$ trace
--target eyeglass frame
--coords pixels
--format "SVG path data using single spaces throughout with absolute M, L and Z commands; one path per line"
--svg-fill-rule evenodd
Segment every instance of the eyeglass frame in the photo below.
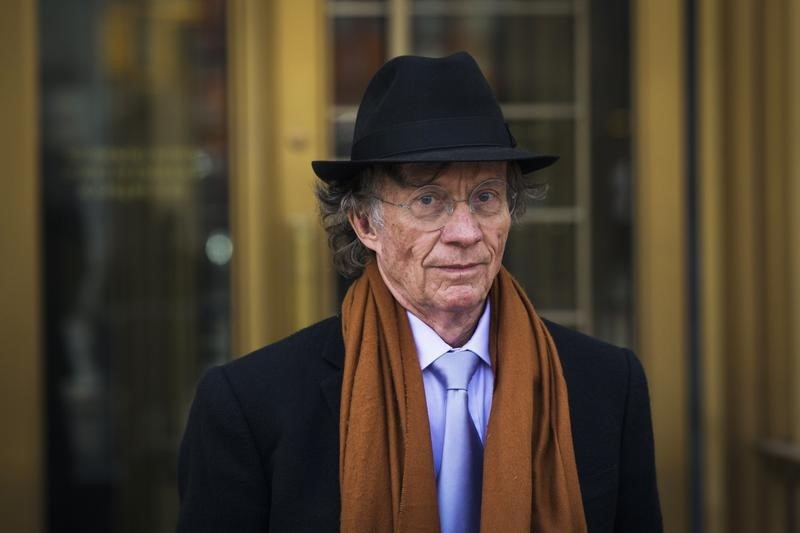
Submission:
M 425 221 L 413 213 L 411 205 L 417 195 L 427 187 L 434 187 L 440 189 L 445 192 L 448 201 L 444 203 L 444 208 L 438 216 L 440 217 L 446 212 L 448 216 L 452 216 L 456 208 L 456 204 L 462 202 L 466 203 L 470 213 L 476 216 L 479 221 L 483 219 L 488 215 L 483 215 L 477 212 L 471 202 L 473 195 L 489 182 L 499 182 L 503 183 L 506 189 L 505 194 L 505 200 L 508 213 L 512 216 L 516 205 L 517 198 L 519 194 L 515 189 L 511 187 L 506 178 L 497 177 L 484 180 L 471 189 L 466 198 L 462 199 L 457 199 L 446 189 L 436 184 L 427 184 L 419 187 L 410 192 L 407 201 L 402 203 L 396 203 L 385 199 L 375 194 L 370 194 L 371 197 L 383 203 L 396 207 L 406 209 L 414 220 L 424 225 Z M 431 227 L 430 231 L 438 230 L 445 226 L 447 222 L 444 217 L 441 226 Z M 488 216 L 497 216 L 495 214 Z

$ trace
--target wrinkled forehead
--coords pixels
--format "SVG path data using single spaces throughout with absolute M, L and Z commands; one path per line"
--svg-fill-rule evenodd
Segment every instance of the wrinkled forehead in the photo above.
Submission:
M 498 162 L 454 162 L 432 163 L 411 163 L 394 165 L 383 173 L 393 182 L 403 187 L 418 187 L 433 183 L 440 185 L 446 185 L 452 181 L 463 181 L 476 184 L 491 178 L 500 178 L 507 179 L 507 162 L 502 161 Z

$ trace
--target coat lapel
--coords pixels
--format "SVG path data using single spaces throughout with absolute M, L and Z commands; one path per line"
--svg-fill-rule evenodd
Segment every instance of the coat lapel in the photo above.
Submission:
M 340 411 L 341 388 L 342 382 L 342 371 L 344 359 L 344 347 L 341 329 L 341 319 L 334 322 L 336 331 L 328 335 L 328 340 L 322 351 L 322 356 L 331 366 L 332 373 L 322 379 L 320 383 L 321 391 L 326 402 L 330 408 L 333 416 L 338 420 Z

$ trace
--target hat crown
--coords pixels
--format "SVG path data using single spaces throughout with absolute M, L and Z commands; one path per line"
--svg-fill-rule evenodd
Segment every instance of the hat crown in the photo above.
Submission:
M 413 56 L 400 56 L 389 61 L 373 76 L 363 96 L 356 120 L 351 156 L 353 160 L 376 158 L 436 148 L 472 146 L 514 146 L 513 140 L 508 132 L 501 110 L 487 81 L 473 57 L 464 51 L 442 58 L 432 58 Z
M 406 123 L 440 119 L 481 116 L 503 121 L 503 115 L 490 87 L 473 57 L 464 51 L 442 58 L 433 58 L 414 56 L 401 56 L 388 61 L 373 77 L 368 85 L 359 108 L 354 136 L 354 143 L 373 131 Z

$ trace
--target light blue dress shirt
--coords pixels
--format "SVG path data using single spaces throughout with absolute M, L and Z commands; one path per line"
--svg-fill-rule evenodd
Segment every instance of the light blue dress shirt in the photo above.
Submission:
M 407 311 L 409 321 L 423 375 L 423 379 L 429 418 L 435 472 L 438 476 L 441 463 L 444 429 L 446 391 L 429 367 L 434 361 L 447 352 L 457 350 L 469 350 L 475 353 L 482 362 L 468 385 L 468 406 L 471 417 L 484 446 L 492 401 L 494 378 L 489 352 L 489 333 L 490 305 L 487 299 L 483 313 L 479 320 L 475 331 L 467 343 L 459 347 L 452 347 L 440 338 L 436 332 L 416 316 Z

